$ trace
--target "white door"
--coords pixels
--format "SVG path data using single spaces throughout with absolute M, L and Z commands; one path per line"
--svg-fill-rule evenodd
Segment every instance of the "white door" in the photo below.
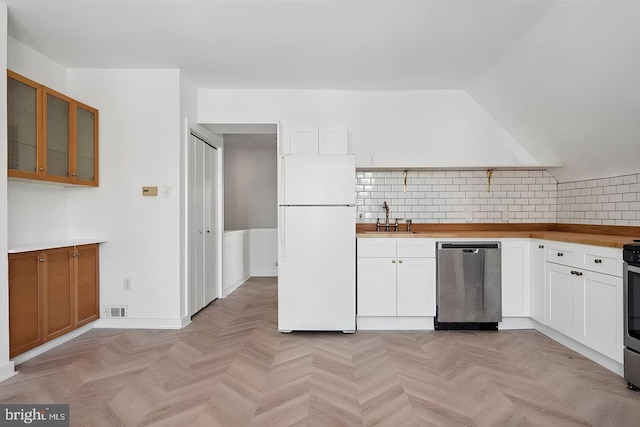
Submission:
M 215 222 L 216 184 L 217 150 L 192 134 L 189 143 L 189 173 L 188 200 L 189 242 L 188 246 L 189 286 L 189 314 L 193 315 L 212 301 L 217 298 L 216 273 L 216 259 L 215 255 L 216 241 Z
M 544 241 L 532 241 L 530 246 L 531 254 L 531 309 L 530 314 L 533 319 L 543 324 L 546 324 L 546 315 L 545 300 L 546 296 L 545 277 L 545 266 L 546 266 Z
M 435 266 L 435 258 L 401 258 L 399 257 L 397 261 L 397 316 L 435 316 Z
M 396 316 L 396 301 L 397 297 L 396 278 L 396 258 L 358 258 L 357 265 L 357 314 L 360 316 Z
M 355 156 L 328 156 L 316 155 L 318 156 L 282 156 L 283 172 L 282 177 L 284 184 L 284 205 L 355 205 Z
M 204 261 L 204 305 L 206 306 L 218 297 L 216 284 L 217 260 L 215 253 L 217 239 L 215 215 L 216 211 L 215 206 L 215 202 L 217 199 L 216 188 L 217 164 L 217 157 L 218 153 L 216 149 L 204 143 L 204 148 L 204 252 L 205 256 Z
M 303 330 L 316 330 L 351 331 L 355 330 L 355 207 L 281 207 L 281 211 L 279 279 L 278 284 L 278 329 L 282 331 Z

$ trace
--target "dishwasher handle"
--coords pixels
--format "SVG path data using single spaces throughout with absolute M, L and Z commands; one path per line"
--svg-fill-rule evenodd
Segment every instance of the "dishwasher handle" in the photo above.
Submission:
M 483 249 L 500 249 L 500 243 L 498 242 L 477 243 L 477 242 L 472 243 L 466 242 L 460 242 L 452 243 L 446 242 L 448 243 L 438 243 L 438 249 L 463 249 L 465 253 L 468 253 L 466 249 L 472 250 Z
M 464 248 L 466 249 L 462 249 L 463 253 L 467 253 L 468 254 L 472 253 L 477 254 L 479 250 L 480 249 L 476 249 Z

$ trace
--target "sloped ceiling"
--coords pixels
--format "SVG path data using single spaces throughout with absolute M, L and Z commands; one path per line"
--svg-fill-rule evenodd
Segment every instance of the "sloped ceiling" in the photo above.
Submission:
M 493 0 L 71 0 L 3 0 L 9 8 L 9 35 L 68 68 L 180 68 L 197 86 L 221 88 L 337 89 L 364 90 L 465 89 L 541 164 L 564 163 L 565 167 L 550 171 L 562 181 L 609 176 L 640 171 L 640 96 L 640 26 L 635 22 L 640 14 L 640 1 Z

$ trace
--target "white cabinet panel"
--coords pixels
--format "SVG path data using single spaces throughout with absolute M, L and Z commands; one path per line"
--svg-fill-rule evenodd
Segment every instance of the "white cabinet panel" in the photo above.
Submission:
M 357 247 L 357 257 L 382 257 L 395 258 L 396 254 L 396 243 L 395 239 L 385 238 L 367 238 L 363 239 L 359 239 Z
M 623 287 L 622 278 L 597 273 L 585 272 L 583 276 L 584 296 L 584 316 L 583 343 L 596 350 L 622 363 L 623 355 L 623 329 L 622 325 L 623 319 L 623 300 L 622 293 Z
M 436 243 L 435 239 L 413 238 L 408 238 L 404 239 L 396 239 L 397 243 L 397 254 L 398 258 L 413 257 L 435 257 Z
M 316 125 L 296 125 L 291 127 L 289 142 L 289 150 L 282 154 L 301 155 L 347 155 L 348 151 L 347 128 L 343 126 L 323 126 L 319 127 Z
M 574 303 L 575 299 L 574 292 L 574 277 L 571 273 L 571 268 L 561 265 L 549 264 L 547 267 L 547 276 L 548 314 L 547 325 L 570 337 L 576 337 L 576 324 L 575 319 L 579 316 L 576 312 Z
M 435 240 L 419 238 L 362 238 L 357 241 L 358 291 L 358 316 L 369 316 L 418 317 L 435 316 L 436 296 L 436 286 L 435 257 L 426 255 L 435 255 Z
M 547 261 L 557 263 L 568 265 L 573 265 L 575 262 L 575 251 L 570 245 L 556 242 L 547 242 L 546 249 L 547 247 Z
M 348 154 L 347 133 L 346 127 L 321 127 L 319 133 L 318 150 L 318 154 L 333 155 L 344 155 Z
M 306 126 L 292 126 L 290 132 L 290 151 L 286 154 L 297 155 L 318 155 L 318 125 L 308 125 Z
M 502 316 L 519 316 L 524 317 L 530 315 L 530 282 L 529 241 L 525 240 L 503 239 L 501 245 L 501 259 L 502 271 L 501 275 L 502 285 Z
M 545 270 L 546 266 L 545 255 L 545 242 L 533 240 L 530 245 L 531 257 L 531 305 L 530 314 L 531 318 L 541 323 L 546 325 L 546 301 Z
M 436 295 L 435 286 L 435 269 L 436 267 L 435 258 L 402 258 L 398 260 L 397 271 L 397 316 L 435 316 Z
M 396 316 L 396 262 L 395 258 L 358 258 L 357 265 L 357 314 L 361 316 Z

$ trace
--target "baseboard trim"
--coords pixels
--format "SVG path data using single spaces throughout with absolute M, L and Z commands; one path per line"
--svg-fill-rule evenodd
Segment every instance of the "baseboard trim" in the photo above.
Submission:
M 503 321 L 498 323 L 498 330 L 517 330 L 534 329 L 534 322 L 531 318 L 527 317 L 503 317 Z
M 83 326 L 68 333 L 45 343 L 33 349 L 19 355 L 10 360 L 16 365 L 17 365 L 35 357 L 75 338 L 91 330 L 96 322 L 94 322 Z
M 251 276 L 249 275 L 235 282 L 230 285 L 226 286 L 223 289 L 225 298 L 227 296 L 228 296 L 234 291 L 247 281 Z
M 614 373 L 624 378 L 624 365 L 576 341 L 553 329 L 534 321 L 534 329 L 561 344 L 597 363 Z
M 360 330 L 433 330 L 434 328 L 433 317 L 392 317 L 370 316 L 357 316 L 357 329 Z
M 183 319 L 161 319 L 155 318 L 155 319 L 117 318 L 101 318 L 93 323 L 93 328 L 120 329 L 181 329 L 183 326 Z
M 187 326 L 191 323 L 191 316 L 188 315 L 188 316 L 183 317 L 181 320 L 181 325 L 180 329 L 181 329 Z
M 14 376 L 18 373 L 15 369 L 15 362 L 13 361 L 9 361 L 0 366 L 0 382 L 4 381 Z
M 257 277 L 274 277 L 278 276 L 278 270 L 276 269 L 265 269 L 263 270 L 251 270 L 251 272 L 250 276 Z

